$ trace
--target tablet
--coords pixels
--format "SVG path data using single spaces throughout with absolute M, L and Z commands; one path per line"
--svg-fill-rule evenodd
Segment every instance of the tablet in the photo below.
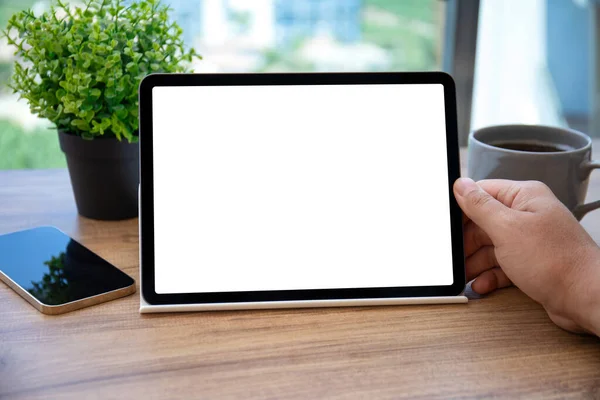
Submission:
M 141 312 L 180 311 L 223 309 L 464 302 L 465 277 L 461 212 L 452 194 L 452 184 L 460 176 L 454 80 L 449 75 L 439 72 L 422 73 L 189 74 L 159 74 L 147 76 L 140 85 L 140 220 Z

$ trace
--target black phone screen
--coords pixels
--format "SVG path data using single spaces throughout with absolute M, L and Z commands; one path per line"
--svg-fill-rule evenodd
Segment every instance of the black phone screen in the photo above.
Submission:
M 133 285 L 133 279 L 91 251 L 56 228 L 50 227 L 41 227 L 7 234 L 0 236 L 0 271 L 43 304 L 50 305 L 61 305 Z

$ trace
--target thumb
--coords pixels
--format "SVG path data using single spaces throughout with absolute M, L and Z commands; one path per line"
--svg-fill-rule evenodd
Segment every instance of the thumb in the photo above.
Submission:
M 494 232 L 498 226 L 498 222 L 507 217 L 511 210 L 500 202 L 484 190 L 470 178 L 459 178 L 454 185 L 454 193 L 457 201 L 462 210 L 471 220 L 485 231 L 493 240 Z

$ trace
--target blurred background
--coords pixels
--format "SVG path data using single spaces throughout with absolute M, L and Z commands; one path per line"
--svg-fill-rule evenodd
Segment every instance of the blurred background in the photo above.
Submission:
M 457 83 L 461 143 L 465 143 L 469 130 L 492 124 L 519 123 L 569 126 L 593 136 L 599 136 L 600 70 L 599 40 L 600 32 L 600 0 L 162 0 L 173 8 L 172 17 L 183 27 L 186 44 L 194 47 L 205 58 L 192 66 L 195 72 L 405 71 L 440 70 L 452 73 Z M 31 115 L 27 104 L 19 100 L 6 86 L 12 69 L 13 50 L 0 41 L 0 169 L 54 168 L 67 166 L 58 145 L 57 134 L 47 122 Z M 0 0 L 0 26 L 4 27 L 12 13 L 31 7 L 36 15 L 48 9 L 48 0 Z

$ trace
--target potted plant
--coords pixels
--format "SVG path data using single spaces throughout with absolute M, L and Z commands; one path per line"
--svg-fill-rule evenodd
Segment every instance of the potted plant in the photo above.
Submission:
M 119 0 L 89 0 L 79 7 L 72 7 L 60 0 L 55 0 L 48 11 L 36 17 L 31 11 L 24 11 L 12 16 L 3 35 L 15 49 L 18 57 L 9 86 L 29 103 L 32 112 L 51 121 L 57 128 L 61 148 L 65 154 L 78 211 L 82 215 L 90 218 L 108 220 L 131 218 L 137 216 L 137 191 L 139 179 L 138 112 L 138 85 L 145 75 L 157 72 L 167 73 L 188 72 L 189 62 L 200 57 L 193 49 L 187 50 L 183 47 L 182 30 L 176 23 L 169 20 L 169 9 L 157 0 L 142 0 L 125 4 Z

